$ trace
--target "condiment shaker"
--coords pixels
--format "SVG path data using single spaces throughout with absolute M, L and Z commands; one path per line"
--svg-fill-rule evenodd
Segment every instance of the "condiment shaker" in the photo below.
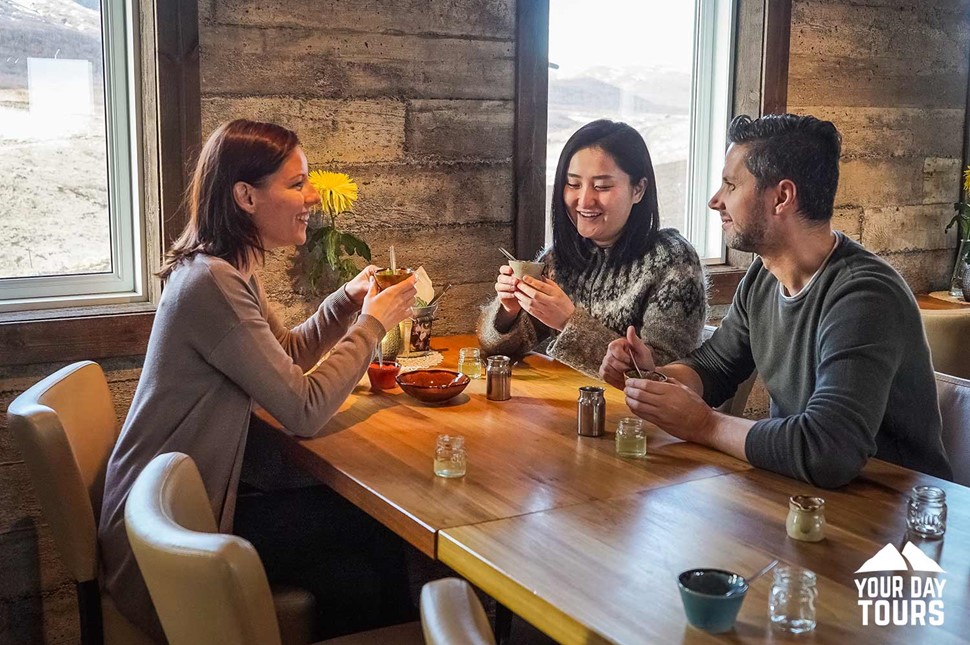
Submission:
M 577 408 L 577 431 L 579 435 L 584 436 L 598 437 L 603 435 L 605 430 L 605 405 L 604 388 L 593 386 L 579 387 L 579 396 Z
M 488 400 L 499 401 L 510 400 L 511 371 L 510 360 L 509 356 L 497 355 L 487 358 L 486 375 L 486 394 Z

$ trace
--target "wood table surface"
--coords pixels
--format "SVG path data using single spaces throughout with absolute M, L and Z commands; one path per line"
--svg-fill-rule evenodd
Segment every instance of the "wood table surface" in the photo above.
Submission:
M 749 464 L 697 445 L 680 442 L 654 427 L 648 427 L 649 459 L 633 460 L 616 457 L 612 431 L 621 417 L 630 415 L 620 391 L 606 385 L 607 435 L 599 438 L 579 437 L 576 432 L 578 386 L 601 384 L 545 356 L 532 354 L 512 368 L 512 400 L 500 402 L 486 400 L 485 379 L 473 380 L 463 394 L 449 403 L 433 405 L 423 404 L 400 391 L 370 392 L 366 376 L 324 429 L 324 436 L 305 440 L 282 432 L 273 432 L 287 456 L 431 557 L 435 557 L 438 530 L 626 495 L 670 484 L 751 469 Z M 464 435 L 467 454 L 467 475 L 459 479 L 444 479 L 433 475 L 433 452 L 438 433 Z M 442 367 L 456 368 L 459 347 L 478 345 L 473 336 L 436 338 L 432 345 L 445 357 Z M 258 418 L 279 430 L 280 426 L 265 411 L 255 411 Z
M 916 294 L 916 299 L 918 306 L 921 310 L 953 310 L 964 309 L 970 306 L 966 303 L 958 302 L 952 302 L 934 297 L 929 294 Z
M 782 476 L 756 469 L 654 489 L 634 495 L 442 531 L 438 558 L 561 643 L 650 643 L 715 641 L 715 637 L 688 626 L 675 580 L 680 571 L 711 566 L 749 576 L 773 559 L 813 570 L 818 576 L 817 630 L 794 638 L 771 629 L 767 613 L 771 573 L 752 583 L 734 630 L 720 639 L 749 642 L 790 639 L 796 642 L 856 643 L 861 642 L 961 642 L 970 632 L 970 489 L 873 459 L 862 478 L 837 491 L 819 489 Z M 889 542 L 901 550 L 908 539 L 937 561 L 945 571 L 943 626 L 863 627 L 853 572 Z M 906 504 L 909 489 L 918 483 L 937 484 L 946 490 L 950 506 L 949 528 L 943 540 L 924 540 L 906 533 Z M 790 494 L 814 494 L 825 498 L 826 539 L 817 544 L 789 539 L 784 528 Z

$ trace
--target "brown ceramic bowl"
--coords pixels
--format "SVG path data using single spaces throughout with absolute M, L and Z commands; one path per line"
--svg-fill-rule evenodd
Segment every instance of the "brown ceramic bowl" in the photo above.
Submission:
M 389 269 L 378 269 L 375 273 L 375 279 L 380 289 L 386 288 L 404 281 L 413 273 L 412 269 L 404 269 L 400 268 L 393 271 Z
M 630 369 L 625 374 L 627 379 L 644 379 L 659 382 L 666 382 L 667 378 L 664 374 L 654 371 L 642 371 L 643 376 L 641 377 L 638 373 L 636 369 Z
M 384 362 L 382 363 L 372 362 L 369 366 L 367 371 L 372 390 L 386 390 L 396 388 L 396 377 L 400 372 L 401 367 L 399 363 L 395 362 Z
M 470 382 L 470 378 L 466 375 L 454 371 L 441 369 L 423 369 L 400 374 L 395 380 L 406 393 L 422 402 L 431 403 L 437 403 L 449 400 L 461 393 Z

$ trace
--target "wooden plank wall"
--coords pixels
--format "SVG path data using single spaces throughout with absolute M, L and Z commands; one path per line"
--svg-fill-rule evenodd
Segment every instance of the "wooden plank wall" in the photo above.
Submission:
M 206 134 L 223 121 L 242 116 L 277 122 L 298 131 L 311 167 L 348 173 L 359 183 L 360 195 L 353 215 L 339 218 L 338 224 L 367 239 L 379 264 L 387 263 L 387 247 L 394 243 L 399 264 L 415 267 L 423 264 L 437 286 L 456 285 L 441 302 L 435 333 L 469 332 L 474 328 L 478 307 L 493 294 L 494 276 L 501 261 L 497 246 L 512 246 L 513 188 L 512 172 L 515 0 L 343 0 L 327 3 L 325 15 L 316 1 L 218 0 L 200 7 L 201 72 L 203 92 L 203 130 Z M 298 322 L 318 304 L 294 290 L 294 252 L 273 254 L 264 272 L 267 289 L 289 323 Z
M 387 243 L 397 244 L 405 264 L 425 263 L 435 280 L 458 284 L 442 303 L 441 332 L 470 330 L 477 303 L 488 297 L 497 259 L 493 247 L 511 244 L 514 32 L 514 0 L 335 0 L 324 4 L 305 0 L 199 0 L 204 133 L 223 120 L 240 116 L 273 119 L 295 128 L 302 135 L 312 166 L 351 173 L 362 185 L 358 209 L 345 223 L 365 235 L 385 261 Z M 915 290 L 943 286 L 952 260 L 954 241 L 941 233 L 958 189 L 970 27 L 963 4 L 954 0 L 795 0 L 793 12 L 789 106 L 835 120 L 845 136 L 845 162 L 837 215 L 839 226 L 896 265 Z M 0 643 L 74 643 L 78 640 L 75 595 L 56 553 L 23 466 L 0 413 Z M 290 287 L 291 257 L 274 256 L 266 274 L 273 297 L 293 320 L 312 305 Z M 0 410 L 29 385 L 62 365 L 53 363 L 0 369 Z M 120 419 L 126 413 L 138 376 L 139 361 L 105 361 Z M 757 399 L 748 408 L 766 408 L 766 401 Z

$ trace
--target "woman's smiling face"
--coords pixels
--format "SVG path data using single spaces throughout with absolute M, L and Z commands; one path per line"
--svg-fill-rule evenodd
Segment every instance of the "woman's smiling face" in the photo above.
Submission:
M 578 150 L 570 160 L 563 192 L 563 198 L 570 218 L 580 235 L 602 248 L 611 247 L 618 240 L 629 217 L 632 207 L 642 199 L 646 186 L 645 178 L 634 184 L 630 176 L 618 166 L 612 156 L 600 148 L 591 147 Z
M 253 204 L 250 211 L 250 215 L 258 230 L 263 247 L 267 250 L 283 247 L 302 245 L 306 240 L 306 233 L 310 210 L 320 199 L 319 194 L 307 180 L 307 160 L 301 148 L 296 147 L 277 170 L 263 181 L 260 186 L 253 187 Z

